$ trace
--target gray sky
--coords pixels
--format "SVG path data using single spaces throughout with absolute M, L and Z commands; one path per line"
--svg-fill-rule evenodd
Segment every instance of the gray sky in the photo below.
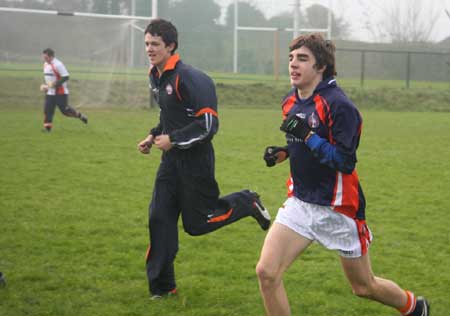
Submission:
M 369 18 L 372 23 L 383 23 L 384 16 L 383 12 L 392 7 L 393 3 L 397 3 L 403 8 L 402 12 L 406 12 L 407 5 L 409 5 L 414 1 L 416 1 L 421 9 L 421 16 L 424 21 L 429 21 L 433 16 L 436 17 L 436 23 L 431 34 L 432 40 L 439 41 L 444 39 L 450 36 L 450 19 L 443 10 L 447 9 L 450 13 L 450 0 L 368 0 L 300 0 L 301 7 L 305 8 L 313 4 L 321 4 L 328 7 L 331 1 L 332 10 L 337 16 L 345 19 L 351 26 L 351 39 L 370 41 L 377 41 L 381 39 L 373 38 L 372 34 L 366 30 L 364 26 Z M 246 0 L 257 7 L 268 17 L 284 12 L 292 12 L 294 0 Z M 219 4 L 224 7 L 233 2 L 233 0 L 214 0 Z M 404 16 L 399 18 L 404 20 Z

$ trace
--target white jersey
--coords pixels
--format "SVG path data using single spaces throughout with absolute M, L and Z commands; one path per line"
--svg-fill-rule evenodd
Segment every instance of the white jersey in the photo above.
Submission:
M 46 84 L 57 81 L 63 77 L 69 76 L 69 73 L 64 65 L 61 61 L 54 57 L 50 63 L 45 62 L 43 69 L 44 75 L 44 79 Z M 67 87 L 67 80 L 58 88 L 49 88 L 46 95 L 65 94 L 69 94 L 69 91 Z

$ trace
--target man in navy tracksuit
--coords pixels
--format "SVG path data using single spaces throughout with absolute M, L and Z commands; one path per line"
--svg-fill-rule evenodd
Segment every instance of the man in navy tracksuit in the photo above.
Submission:
M 429 316 L 429 303 L 422 297 L 416 297 L 412 292 L 404 290 L 392 281 L 375 276 L 372 271 L 368 248 L 373 237 L 365 221 L 365 201 L 355 168 L 356 162 L 356 152 L 360 140 L 362 125 L 362 118 L 356 107 L 336 84 L 335 76 L 335 46 L 331 41 L 327 41 L 319 34 L 299 36 L 290 43 L 289 68 L 290 80 L 293 88 L 282 103 L 283 122 L 280 128 L 286 135 L 287 147 L 270 146 L 265 149 L 264 158 L 269 168 L 289 158 L 291 175 L 288 185 L 288 198 L 279 210 L 275 221 L 267 235 L 256 270 L 265 307 L 268 316 L 287 316 L 291 314 L 289 304 L 283 282 L 284 273 L 294 260 L 315 241 L 329 249 L 338 251 L 343 269 L 355 295 L 367 298 L 398 309 L 402 315 L 417 316 Z
M 145 41 L 146 49 L 152 67 L 149 74 L 151 87 L 156 100 L 160 107 L 160 120 L 158 125 L 150 131 L 149 135 L 138 144 L 138 149 L 145 154 L 149 154 L 151 146 L 155 146 L 162 151 L 162 158 L 156 178 L 149 213 L 150 246 L 147 255 L 147 273 L 150 291 L 154 299 L 177 292 L 174 273 L 174 262 L 178 249 L 178 235 L 177 222 L 181 213 L 184 230 L 192 236 L 206 234 L 247 216 L 253 216 L 264 230 L 268 230 L 270 223 L 270 216 L 255 192 L 244 190 L 219 198 L 219 188 L 215 179 L 214 168 L 215 161 L 213 146 L 211 141 L 218 128 L 217 100 L 213 81 L 206 74 L 183 63 L 175 52 L 177 48 L 177 30 L 170 22 L 160 19 L 152 21 L 145 31 Z

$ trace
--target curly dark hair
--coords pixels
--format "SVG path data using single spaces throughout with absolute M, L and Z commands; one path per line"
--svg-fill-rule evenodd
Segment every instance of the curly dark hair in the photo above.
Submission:
M 293 40 L 292 41 L 289 46 L 289 50 L 292 51 L 299 48 L 303 46 L 307 47 L 312 53 L 316 60 L 316 67 L 319 68 L 326 66 L 326 68 L 323 74 L 323 78 L 326 78 L 334 76 L 338 73 L 336 72 L 335 57 L 335 52 L 336 48 L 334 43 L 329 40 L 325 40 L 323 36 L 319 33 L 312 33 L 314 34 L 301 35 Z

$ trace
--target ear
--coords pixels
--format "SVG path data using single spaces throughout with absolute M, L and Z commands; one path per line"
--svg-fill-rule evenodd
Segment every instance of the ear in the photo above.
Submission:
M 172 43 L 167 46 L 172 54 L 173 54 L 173 52 L 175 48 L 175 43 Z
M 315 64 L 314 67 L 315 68 L 317 73 L 319 73 L 323 74 L 326 69 L 327 66 L 325 65 L 320 68 L 317 67 L 317 64 Z

